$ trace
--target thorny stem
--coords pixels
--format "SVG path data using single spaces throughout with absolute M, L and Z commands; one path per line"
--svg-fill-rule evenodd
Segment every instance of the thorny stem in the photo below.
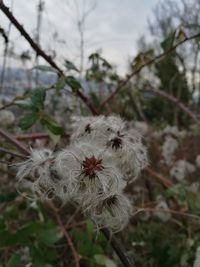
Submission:
M 100 230 L 102 231 L 102 232 L 109 241 L 113 249 L 119 257 L 121 261 L 125 267 L 134 267 L 129 261 L 129 260 L 123 249 L 122 249 L 120 245 L 115 238 L 114 238 L 109 229 L 105 228 Z M 25 147 L 15 138 L 8 133 L 0 129 L 0 135 L 1 135 L 8 141 L 14 145 L 26 155 L 30 155 L 30 151 Z M 76 253 L 77 253 L 69 236 L 62 222 L 62 221 L 56 211 L 55 216 L 56 214 L 57 221 L 60 226 L 63 233 L 67 240 L 69 245 L 72 250 L 76 264 L 76 267 L 79 267 L 79 262 L 77 257 L 78 257 Z M 55 211 L 55 206 L 54 208 L 53 202 L 51 206 L 54 211 Z
M 44 59 L 58 72 L 59 76 L 60 76 L 64 75 L 63 70 L 52 60 L 51 56 L 47 55 L 37 44 L 31 37 L 21 24 L 18 21 L 6 5 L 4 5 L 3 0 L 0 0 L 0 8 L 2 11 L 8 18 L 18 30 L 21 34 L 27 41 L 30 45 L 36 52 L 38 56 L 40 56 Z M 85 103 L 92 113 L 94 115 L 98 115 L 98 112 L 86 95 L 81 91 L 78 89 L 77 88 L 76 93 L 81 100 Z

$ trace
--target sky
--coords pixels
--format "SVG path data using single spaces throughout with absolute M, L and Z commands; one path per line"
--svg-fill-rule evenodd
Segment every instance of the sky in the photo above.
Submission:
M 79 68 L 80 62 L 80 36 L 77 25 L 83 13 L 89 11 L 89 15 L 85 18 L 84 39 L 84 66 L 87 66 L 87 59 L 90 54 L 98 50 L 102 50 L 102 55 L 110 62 L 116 66 L 119 73 L 125 73 L 128 63 L 128 59 L 137 55 L 137 41 L 142 34 L 148 37 L 148 25 L 147 20 L 152 14 L 152 10 L 160 0 L 69 0 L 44 0 L 44 10 L 42 14 L 40 42 L 41 47 L 47 52 L 52 54 L 55 49 L 56 53 L 56 61 L 62 64 L 65 58 L 76 63 Z M 18 20 L 32 36 L 34 36 L 37 22 L 37 7 L 39 0 L 4 0 L 5 4 L 10 7 L 13 2 L 13 12 Z M 16 29 L 12 25 L 10 34 L 10 38 L 15 48 L 15 53 L 20 53 L 25 50 L 30 49 L 30 47 Z M 5 15 L 0 12 L 0 24 L 7 32 L 9 23 Z M 2 64 L 3 47 L 2 38 L 0 38 L 0 64 Z M 14 66 L 20 64 L 19 60 L 10 59 L 9 64 Z M 40 60 L 41 64 L 44 63 Z

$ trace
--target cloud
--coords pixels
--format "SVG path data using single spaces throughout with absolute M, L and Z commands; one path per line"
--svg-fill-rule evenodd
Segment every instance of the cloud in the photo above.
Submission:
M 137 48 L 137 39 L 143 34 L 147 34 L 147 18 L 151 13 L 152 8 L 160 0 L 123 0 L 99 0 L 96 7 L 91 13 L 86 20 L 85 33 L 85 47 L 86 57 L 90 53 L 100 48 L 103 48 L 103 53 L 108 60 L 119 66 L 119 70 L 124 73 L 128 56 L 136 54 Z M 42 16 L 41 41 L 42 47 L 51 50 L 56 49 L 58 54 L 58 58 L 68 57 L 71 60 L 76 60 L 77 64 L 79 60 L 79 47 L 80 37 L 77 28 L 78 15 L 83 7 L 84 2 L 86 10 L 91 7 L 95 0 L 61 0 L 57 1 L 51 0 L 45 0 L 45 9 Z M 15 0 L 14 5 L 14 14 L 32 36 L 36 29 L 37 13 L 37 6 L 38 1 L 32 0 Z M 16 51 L 21 51 L 28 48 L 23 39 L 16 30 L 12 27 L 11 39 L 15 41 Z M 1 20 L 3 27 L 8 28 L 8 21 L 5 17 Z M 10 0 L 4 0 L 6 5 L 10 5 Z M 56 39 L 54 34 L 57 30 L 58 35 Z M 59 42 L 62 38 L 65 42 Z

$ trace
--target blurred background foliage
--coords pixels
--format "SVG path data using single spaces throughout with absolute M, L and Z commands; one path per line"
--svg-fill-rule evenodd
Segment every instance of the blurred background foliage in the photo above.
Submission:
M 35 148 L 46 146 L 56 150 L 68 145 L 73 116 L 84 116 L 91 115 L 91 111 L 80 99 L 80 90 L 86 97 L 86 103 L 90 102 L 100 114 L 118 114 L 126 120 L 129 126 L 138 129 L 144 136 L 144 142 L 148 145 L 151 173 L 144 171 L 139 179 L 130 184 L 126 189 L 136 211 L 126 229 L 116 235 L 125 248 L 131 260 L 139 267 L 196 267 L 200 265 L 194 265 L 197 249 L 200 245 L 200 184 L 199 180 L 200 162 L 200 125 L 180 108 L 178 104 L 185 105 L 200 121 L 200 81 L 199 77 L 200 65 L 200 24 L 200 0 L 182 1 L 165 0 L 158 3 L 148 24 L 151 41 L 142 36 L 138 41 L 138 53 L 127 62 L 128 68 L 124 76 L 117 72 L 116 68 L 104 57 L 101 50 L 95 51 L 86 58 L 85 52 L 84 31 L 87 14 L 83 13 L 78 20 L 78 29 L 80 36 L 80 60 L 78 64 L 65 58 L 59 64 L 64 72 L 60 73 L 47 64 L 40 64 L 39 55 L 30 49 L 16 55 L 13 43 L 9 39 L 9 31 L 0 26 L 0 36 L 3 42 L 0 78 L 0 127 L 28 146 Z M 49 208 L 48 203 L 41 203 L 21 192 L 15 177 L 15 169 L 12 165 L 21 159 L 5 151 L 10 150 L 18 152 L 12 144 L 0 137 L 0 267 L 49 267 L 54 266 L 63 267 L 74 266 L 73 255 L 53 211 Z M 58 200 L 59 214 L 79 254 L 81 267 L 94 267 L 98 266 L 115 267 L 121 264 L 103 235 L 97 231 L 93 223 L 70 205 L 60 207 Z M 39 46 L 42 33 L 40 25 L 45 6 L 45 0 L 37 3 L 38 12 L 36 33 L 34 39 Z M 23 63 L 23 74 L 18 70 L 13 71 L 8 64 L 8 59 L 12 57 Z M 156 89 L 176 98 L 174 103 L 161 95 L 154 94 Z M 103 101 L 117 89 L 117 93 L 108 101 Z M 57 62 L 56 50 L 51 53 L 51 58 Z M 89 12 L 93 12 L 96 7 L 92 6 Z M 58 37 L 55 32 L 54 40 L 57 41 Z M 163 183 L 162 177 L 168 181 Z M 193 35 L 197 36 L 187 41 Z

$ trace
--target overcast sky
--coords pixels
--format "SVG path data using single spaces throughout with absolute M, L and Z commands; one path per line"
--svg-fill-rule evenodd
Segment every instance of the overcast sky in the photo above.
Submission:
M 77 29 L 77 22 L 83 10 L 88 11 L 96 2 L 96 6 L 90 13 L 86 20 L 85 27 L 85 59 L 91 53 L 101 48 L 103 56 L 112 63 L 116 65 L 119 72 L 125 72 L 127 64 L 128 58 L 135 55 L 137 50 L 137 40 L 143 34 L 147 35 L 147 19 L 151 16 L 153 8 L 160 0 L 80 0 L 44 0 L 44 11 L 42 16 L 41 37 L 41 46 L 47 51 L 56 50 L 57 54 L 57 60 L 62 62 L 64 58 L 74 61 L 79 65 L 80 55 L 80 36 Z M 21 24 L 22 24 L 33 37 L 36 27 L 37 15 L 37 5 L 39 0 L 4 0 L 6 5 L 11 6 L 11 2 L 13 1 L 13 12 Z M 19 53 L 22 51 L 30 48 L 29 46 L 15 29 L 12 27 L 10 36 L 15 45 L 15 51 Z M 7 31 L 9 22 L 4 15 L 0 12 L 0 23 Z M 12 60 L 8 63 L 14 65 L 17 63 Z M 2 63 L 2 59 L 3 49 L 0 50 Z M 3 43 L 1 39 L 1 48 Z M 57 32 L 57 37 L 54 33 Z

